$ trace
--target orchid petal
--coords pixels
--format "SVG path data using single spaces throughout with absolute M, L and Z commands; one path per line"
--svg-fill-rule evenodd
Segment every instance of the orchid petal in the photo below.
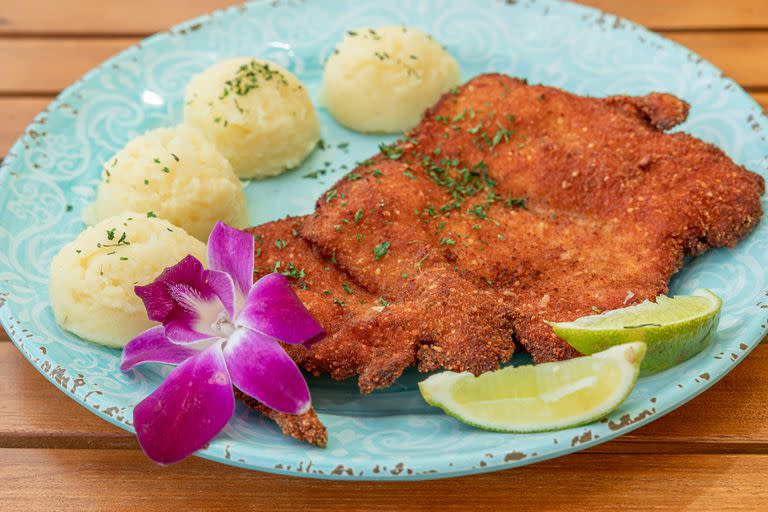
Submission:
M 313 317 L 292 289 L 286 277 L 280 274 L 272 273 L 262 278 L 252 286 L 247 298 L 245 306 L 236 319 L 237 324 L 258 332 L 287 344 L 303 344 L 308 347 L 320 340 L 326 335 L 322 327 Z
M 172 343 L 165 334 L 165 329 L 161 326 L 156 326 L 145 331 L 129 342 L 123 349 L 120 370 L 126 372 L 140 364 L 151 362 L 176 365 L 199 353 L 199 351 Z
M 295 363 L 277 341 L 262 334 L 245 328 L 239 328 L 232 335 L 224 348 L 224 357 L 234 385 L 269 408 L 288 414 L 302 414 L 310 408 L 310 395 L 306 381 Z
M 230 320 L 234 312 L 234 294 L 232 280 L 226 273 L 204 270 L 199 260 L 189 255 L 174 266 L 167 268 L 154 282 L 144 286 L 135 286 L 135 293 L 143 300 L 150 319 L 162 323 L 166 330 L 166 335 L 173 341 L 179 343 L 190 343 L 220 335 L 213 327 L 222 319 Z
M 206 283 L 213 291 L 217 295 L 228 314 L 230 318 L 234 318 L 235 314 L 236 299 L 235 288 L 232 278 L 227 273 L 213 270 L 204 270 L 203 276 Z
M 176 304 L 168 289 L 167 282 L 187 282 L 190 276 L 196 276 L 203 271 L 202 265 L 195 257 L 188 255 L 176 264 L 165 269 L 155 281 L 147 285 L 134 287 L 134 291 L 143 301 L 150 320 L 164 323 L 167 316 L 171 314 Z
M 220 343 L 216 343 L 197 355 L 188 359 L 171 372 L 162 384 L 155 391 L 136 406 L 133 415 L 133 420 L 139 442 L 145 453 L 154 461 L 161 464 L 170 464 L 181 460 L 201 448 L 220 432 L 234 413 L 235 402 L 232 384 L 226 365 Z
M 254 241 L 253 236 L 220 222 L 218 222 L 209 236 L 207 250 L 208 268 L 212 270 L 221 271 L 230 275 L 235 285 L 236 294 L 239 299 L 239 307 L 243 305 L 246 297 L 253 283 L 254 255 Z

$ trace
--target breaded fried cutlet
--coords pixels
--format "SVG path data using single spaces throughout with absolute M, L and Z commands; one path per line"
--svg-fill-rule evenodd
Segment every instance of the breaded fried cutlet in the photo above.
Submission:
M 358 375 L 362 393 L 391 384 L 409 365 L 427 371 L 441 368 L 478 373 L 495 368 L 510 358 L 517 342 L 539 362 L 566 359 L 580 355 L 556 335 L 545 321 L 570 321 L 585 315 L 632 305 L 667 292 L 669 278 L 682 266 L 684 255 L 696 255 L 711 247 L 733 246 L 755 226 L 762 215 L 763 178 L 736 164 L 714 146 L 683 133 L 663 133 L 686 119 L 689 105 L 671 95 L 654 93 L 641 97 L 590 98 L 496 74 L 480 75 L 442 98 L 403 139 L 357 167 L 318 200 L 315 214 L 254 227 L 251 231 L 265 241 L 256 252 L 256 276 L 273 271 L 288 272 L 302 300 L 328 331 L 328 338 L 309 349 L 289 347 L 291 355 L 307 370 L 341 379 Z M 289 240 L 282 249 L 275 246 L 275 239 Z

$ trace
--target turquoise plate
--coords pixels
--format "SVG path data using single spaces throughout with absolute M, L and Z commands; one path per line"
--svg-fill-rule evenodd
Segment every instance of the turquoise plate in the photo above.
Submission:
M 131 138 L 151 128 L 175 124 L 181 120 L 183 90 L 190 77 L 221 58 L 248 54 L 281 62 L 305 82 L 316 100 L 323 62 L 346 29 L 404 23 L 431 32 L 460 61 L 465 79 L 486 71 L 499 71 L 584 94 L 603 95 L 669 91 L 692 104 L 690 119 L 679 128 L 718 145 L 737 162 L 762 175 L 768 174 L 768 123 L 759 106 L 731 80 L 695 54 L 630 22 L 585 7 L 553 1 L 387 1 L 336 0 L 310 3 L 263 1 L 214 13 L 153 36 L 100 65 L 62 93 L 33 123 L 11 150 L 0 171 L 0 319 L 19 349 L 51 382 L 90 411 L 130 431 L 133 406 L 156 387 L 167 369 L 158 366 L 123 375 L 118 369 L 119 352 L 90 344 L 56 327 L 48 300 L 49 262 L 58 249 L 82 230 L 81 211 L 93 198 L 103 162 Z M 395 480 L 437 478 L 506 469 L 581 450 L 616 437 L 657 418 L 706 390 L 745 357 L 765 335 L 767 322 L 768 222 L 763 221 L 735 250 L 713 250 L 687 263 L 671 284 L 673 292 L 685 292 L 707 286 L 725 299 L 720 331 L 711 347 L 675 369 L 640 380 L 628 400 L 612 416 L 588 426 L 542 434 L 508 435 L 477 431 L 423 404 L 415 385 L 420 376 L 409 372 L 392 387 L 369 396 L 359 396 L 354 382 L 310 381 L 316 407 L 330 434 L 327 449 L 311 447 L 282 436 L 274 425 L 240 405 L 231 424 L 199 455 L 219 462 L 280 474 L 321 478 Z M 320 109 L 325 150 L 317 149 L 303 166 L 278 178 L 246 184 L 252 224 L 311 211 L 314 199 L 351 165 L 375 153 L 377 144 L 387 138 L 358 135 L 342 128 Z M 306 173 L 323 169 L 318 179 L 302 178 Z M 515 356 L 514 364 L 529 361 L 523 356 Z

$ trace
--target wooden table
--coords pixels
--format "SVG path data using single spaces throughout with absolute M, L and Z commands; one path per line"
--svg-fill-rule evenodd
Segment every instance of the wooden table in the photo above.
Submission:
M 745 361 L 707 393 L 646 427 L 588 451 L 515 470 L 449 480 L 392 484 L 314 481 L 249 472 L 194 458 L 167 469 L 155 466 L 144 457 L 132 436 L 91 414 L 54 388 L 20 354 L 0 331 L 0 511 L 116 509 L 120 510 L 361 509 L 473 510 L 482 507 L 528 509 L 583 509 L 658 508 L 704 510 L 740 507 L 749 510 L 768 509 L 768 343 L 761 344 Z M 0 156 L 4 155 L 17 136 L 54 95 L 100 61 L 157 30 L 230 3 L 223 0 L 76 0 L 1 0 L 0 11 Z M 593 0 L 589 3 L 640 22 L 694 50 L 743 85 L 764 107 L 768 105 L 768 2 L 763 0 L 647 0 Z

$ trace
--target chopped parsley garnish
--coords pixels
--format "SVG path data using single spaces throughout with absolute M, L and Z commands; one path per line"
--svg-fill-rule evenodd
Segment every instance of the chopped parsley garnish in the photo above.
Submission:
M 514 198 L 510 196 L 504 201 L 504 205 L 509 208 L 514 207 L 519 207 L 527 210 L 526 204 L 524 198 Z
M 403 175 L 404 175 L 410 179 L 414 180 L 415 179 L 417 178 L 414 174 L 406 170 L 407 171 L 403 171 Z
M 280 273 L 285 276 L 294 278 L 298 280 L 305 278 L 305 273 L 304 269 L 297 269 L 293 262 L 288 262 L 288 269 Z
M 325 175 L 327 171 L 324 169 L 318 169 L 320 170 L 312 171 L 301 176 L 304 178 L 313 179 L 317 179 L 320 175 Z
M 384 307 L 387 307 L 392 304 L 391 303 L 383 298 L 382 296 L 379 300 L 380 305 Z
M 336 189 L 329 190 L 326 194 L 325 202 L 328 203 L 337 196 L 337 192 L 338 193 Z
M 487 214 L 485 210 L 485 206 L 481 204 L 479 204 L 469 209 L 468 209 L 467 213 L 472 214 L 482 219 L 487 220 L 488 218 Z
M 380 144 L 379 148 L 382 154 L 384 154 L 387 158 L 395 160 L 400 158 L 403 153 L 402 149 L 393 144 L 392 145 Z
M 645 324 L 641 324 L 633 325 L 623 326 L 624 329 L 631 329 L 649 327 L 653 326 L 654 327 L 659 327 L 663 326 L 661 324 L 653 323 L 643 323 Z
M 353 172 L 351 173 L 349 173 L 346 178 L 349 181 L 354 181 L 358 180 L 362 178 L 360 175 Z
M 160 163 L 160 159 L 159 158 L 155 158 L 153 159 L 154 163 L 158 164 Z
M 147 218 L 155 218 L 158 216 L 152 211 L 150 211 L 146 213 Z
M 276 247 L 280 250 L 282 250 L 287 244 L 287 242 L 281 239 L 277 239 L 275 242 Z
M 348 284 L 344 283 L 343 282 L 342 287 L 346 293 L 351 294 L 353 294 L 353 292 L 351 288 Z
M 421 274 L 422 271 L 421 264 L 428 258 L 429 254 L 426 254 L 425 256 L 421 258 L 418 262 L 416 262 L 414 266 L 418 269 Z
M 456 244 L 456 242 L 454 239 L 450 238 L 442 238 L 440 241 L 440 245 L 451 245 L 451 246 Z
M 354 215 L 354 222 L 357 223 L 363 218 L 364 211 L 363 208 L 360 208 Z
M 334 299 L 334 304 L 335 304 L 341 307 L 345 307 L 346 305 L 346 303 L 342 300 L 337 300 L 339 299 L 335 300 Z
M 178 156 L 176 154 L 172 153 L 171 154 L 171 155 L 176 162 L 179 162 L 180 160 Z
M 239 96 L 247 95 L 250 91 L 260 86 L 262 81 L 269 82 L 273 81 L 279 84 L 288 85 L 286 78 L 281 72 L 271 67 L 269 63 L 261 63 L 253 59 L 250 62 L 239 67 L 233 79 L 225 81 L 225 87 L 218 99 L 223 99 L 232 94 Z
M 107 247 L 113 247 L 127 245 L 131 245 L 127 240 L 127 236 L 126 232 L 123 232 L 116 242 L 111 244 L 102 244 L 100 243 L 96 246 L 100 248 Z M 106 231 L 108 241 L 111 241 L 115 239 L 115 235 L 116 229 L 114 228 Z
M 377 261 L 384 257 L 387 253 L 390 246 L 390 241 L 385 241 L 380 244 L 374 247 L 373 250 L 374 257 Z

